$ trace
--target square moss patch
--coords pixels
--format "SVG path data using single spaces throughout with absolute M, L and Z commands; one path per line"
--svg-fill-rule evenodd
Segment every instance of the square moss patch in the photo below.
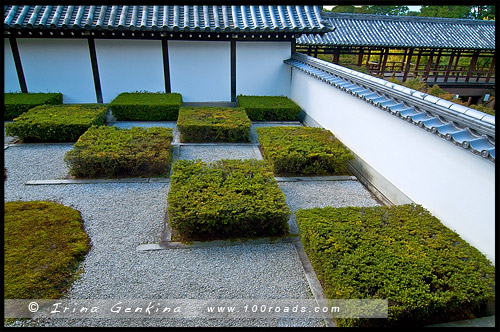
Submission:
M 271 169 L 262 161 L 249 159 L 251 160 L 222 160 L 211 163 L 206 163 L 199 160 L 179 160 L 174 163 L 171 179 L 171 187 L 168 196 L 168 220 L 172 229 L 173 239 L 184 241 L 258 237 L 265 236 L 280 236 L 288 234 L 288 219 L 290 215 L 290 211 L 286 204 L 285 196 L 278 186 Z
M 177 127 L 180 133 L 181 142 L 250 142 L 250 132 L 251 122 L 246 113 L 243 109 L 236 108 L 206 107 L 182 107 L 179 112 L 179 117 L 177 123 Z

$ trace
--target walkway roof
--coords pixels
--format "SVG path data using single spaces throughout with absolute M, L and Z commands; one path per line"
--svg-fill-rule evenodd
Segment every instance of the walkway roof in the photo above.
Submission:
M 335 30 L 322 35 L 303 35 L 297 39 L 297 45 L 343 46 L 341 47 L 357 46 L 388 47 L 399 48 L 431 48 L 495 50 L 495 21 L 463 19 L 436 18 L 405 16 L 391 16 L 345 13 L 332 13 L 322 12 L 322 16 Z

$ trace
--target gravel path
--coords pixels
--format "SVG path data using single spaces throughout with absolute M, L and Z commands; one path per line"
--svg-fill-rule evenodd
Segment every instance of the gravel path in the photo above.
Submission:
M 105 184 L 28 186 L 24 183 L 29 180 L 61 179 L 69 172 L 63 161 L 64 154 L 71 149 L 72 144 L 21 144 L 4 150 L 8 177 L 5 183 L 5 201 L 24 200 L 52 200 L 79 210 L 84 220 L 84 227 L 92 242 L 92 247 L 81 266 L 83 271 L 79 279 L 74 282 L 66 297 L 73 299 L 308 299 L 313 298 L 300 261 L 293 245 L 288 243 L 198 248 L 139 252 L 135 250 L 138 245 L 159 242 L 163 220 L 167 206 L 166 198 L 169 190 L 169 183 L 111 183 Z M 322 319 L 202 319 L 165 319 L 56 319 L 32 321 L 16 321 L 12 326 L 236 326 L 302 326 L 306 327 L 323 326 Z M 292 211 L 302 208 L 331 205 L 335 206 L 358 205 L 364 206 L 377 205 L 376 200 L 357 181 L 315 182 L 284 182 L 278 184 L 287 197 L 287 202 Z M 253 147 L 222 147 L 182 146 L 181 158 L 197 158 L 211 154 L 218 158 L 224 156 L 243 158 L 248 154 L 256 153 Z M 292 232 L 296 232 L 296 223 L 293 216 L 290 221 Z
M 85 229 L 92 241 L 92 247 L 82 264 L 83 272 L 68 293 L 68 298 L 110 299 L 157 298 L 194 299 L 295 298 L 312 299 L 311 293 L 295 248 L 290 244 L 251 245 L 143 252 L 136 252 L 138 244 L 158 243 L 166 206 L 166 199 L 169 188 L 169 183 L 70 185 L 46 186 L 25 186 L 25 181 L 32 179 L 54 179 L 68 172 L 61 158 L 71 145 L 55 145 L 22 145 L 5 149 L 5 160 L 9 178 L 5 183 L 5 200 L 52 200 L 77 209 L 82 213 Z M 164 319 L 144 320 L 80 319 L 52 320 L 32 324 L 48 326 L 323 326 L 322 319 L 299 320 L 287 319 Z M 30 322 L 17 322 L 12 325 L 30 325 Z

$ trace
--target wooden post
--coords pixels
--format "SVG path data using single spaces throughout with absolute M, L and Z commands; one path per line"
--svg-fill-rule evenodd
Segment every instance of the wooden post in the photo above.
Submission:
M 369 67 L 369 63 L 371 54 L 371 50 L 372 49 L 368 48 L 367 57 L 366 64 L 367 68 Z
M 449 63 L 448 64 L 445 75 L 444 80 L 444 82 L 447 82 L 448 80 L 449 75 L 452 67 L 455 54 L 455 51 L 452 51 L 450 55 Z
M 495 63 L 495 54 L 493 54 L 492 61 L 490 65 L 490 66 L 486 79 L 486 83 L 488 83 L 494 71 Z
M 16 38 L 10 37 L 9 39 L 13 56 L 17 75 L 18 77 L 20 88 L 22 93 L 28 93 L 28 91 L 21 60 Z
M 389 48 L 385 48 L 383 54 L 383 60 L 381 72 L 382 77 L 384 77 L 385 76 L 385 72 L 387 60 L 389 55 Z
M 311 56 L 311 52 L 312 54 L 311 49 L 311 45 L 308 46 L 307 55 L 310 56 Z
M 315 45 L 314 52 L 314 57 L 317 58 L 318 51 L 318 47 L 319 46 Z
M 453 71 L 454 70 L 456 74 L 455 78 L 455 82 L 457 82 L 460 75 L 461 74 L 456 72 L 458 63 L 461 53 L 459 50 L 456 55 L 454 66 L 454 67 Z
M 422 49 L 419 49 L 419 51 L 417 57 L 415 68 L 414 75 L 416 78 L 418 75 L 418 71 L 420 63 L 422 51 Z
M 427 81 L 429 74 L 430 69 L 433 59 L 434 54 L 434 50 L 431 50 L 430 53 L 426 67 L 424 74 L 424 79 L 423 77 L 424 82 L 428 82 Z
M 103 99 L 101 86 L 97 59 L 96 52 L 95 43 L 93 38 L 89 38 L 88 41 L 89 51 L 91 62 L 92 71 L 93 75 L 95 92 L 96 92 L 96 97 L 97 103 L 103 103 Z
M 357 62 L 358 67 L 361 67 L 362 66 L 363 54 L 363 50 L 362 46 L 359 50 L 358 59 L 358 64 Z
M 338 47 L 334 50 L 333 51 L 333 63 L 338 64 L 339 62 L 340 48 Z
M 410 68 L 411 64 L 411 60 L 413 53 L 413 48 L 410 48 L 407 56 L 406 61 L 402 82 L 405 82 L 407 78 Z
M 473 69 L 474 69 L 477 62 L 479 51 L 475 50 L 473 54 L 469 67 L 465 81 L 466 82 L 468 82 L 472 74 Z
M 230 65 L 231 85 L 230 89 L 231 97 L 231 102 L 235 102 L 237 101 L 236 88 L 236 40 L 232 39 L 230 42 Z
M 434 68 L 434 72 L 435 82 L 433 83 L 437 83 L 437 81 L 439 74 L 439 64 L 442 52 L 442 49 L 439 49 L 438 54 L 436 60 L 436 64 Z

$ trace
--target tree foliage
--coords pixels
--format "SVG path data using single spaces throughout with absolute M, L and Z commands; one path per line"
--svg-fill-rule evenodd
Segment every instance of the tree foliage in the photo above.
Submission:
M 354 6 L 352 5 L 339 5 L 332 8 L 330 12 L 345 13 L 355 13 L 366 14 L 389 15 L 413 16 L 430 17 L 455 18 L 469 19 L 495 20 L 495 6 L 493 5 L 456 6 L 445 6 L 427 5 L 421 6 L 420 12 L 410 11 L 408 6 L 395 6 L 373 5 Z

